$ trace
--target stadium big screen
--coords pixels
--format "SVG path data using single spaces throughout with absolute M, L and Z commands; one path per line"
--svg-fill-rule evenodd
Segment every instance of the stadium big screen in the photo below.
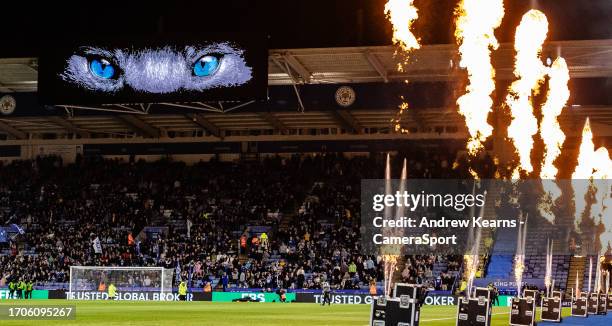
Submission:
M 58 105 L 67 104 L 79 105 L 88 104 L 180 102 L 259 100 L 265 99 L 267 84 L 267 45 L 265 36 L 258 34 L 250 35 L 244 34 L 158 35 L 153 34 L 124 36 L 107 35 L 90 38 L 79 37 L 69 40 L 61 38 L 46 46 L 39 59 L 39 99 L 44 104 Z

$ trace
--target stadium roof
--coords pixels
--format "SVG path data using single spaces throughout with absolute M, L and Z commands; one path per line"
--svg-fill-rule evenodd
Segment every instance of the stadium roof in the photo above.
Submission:
M 28 134 L 75 134 L 82 138 L 116 137 L 124 137 L 141 136 L 145 138 L 166 138 L 173 134 L 183 133 L 182 137 L 193 137 L 197 131 L 205 131 L 207 134 L 221 138 L 228 135 L 250 135 L 238 132 L 271 130 L 285 134 L 294 134 L 290 130 L 305 130 L 331 128 L 345 129 L 349 133 L 360 133 L 367 128 L 386 133 L 392 131 L 393 125 L 392 121 L 396 116 L 398 110 L 392 109 L 383 110 L 354 110 L 287 112 L 256 112 L 242 111 L 229 114 L 220 113 L 150 114 L 86 115 L 69 117 L 49 116 L 10 118 L 0 119 L 0 133 L 8 134 L 14 139 L 28 139 Z M 443 128 L 442 133 L 447 132 L 444 128 L 452 127 L 457 128 L 452 134 L 434 136 L 445 138 L 460 138 L 466 135 L 463 120 L 454 109 L 443 108 L 407 112 L 402 118 L 402 125 L 406 128 L 419 128 L 419 133 L 411 136 L 416 138 L 429 137 L 438 132 L 436 128 Z M 561 125 L 567 130 L 580 131 L 586 117 L 590 118 L 594 127 L 600 136 L 612 136 L 612 130 L 608 130 L 612 122 L 612 107 L 572 107 L 564 112 L 560 119 Z M 303 131 L 301 135 L 310 135 L 308 131 Z
M 138 135 L 152 138 L 165 137 L 170 133 L 186 133 L 202 131 L 218 137 L 224 131 L 272 130 L 286 132 L 291 129 L 340 128 L 354 132 L 368 128 L 393 128 L 392 121 L 397 113 L 396 104 L 383 103 L 380 97 L 393 97 L 385 89 L 371 90 L 367 88 L 357 95 L 360 99 L 372 93 L 384 93 L 377 98 L 357 108 L 342 109 L 337 105 L 331 109 L 310 105 L 304 113 L 294 108 L 282 110 L 254 110 L 245 103 L 216 104 L 202 103 L 155 103 L 154 107 L 166 109 L 162 114 L 155 110 L 148 111 L 148 105 L 124 106 L 103 106 L 111 112 L 99 112 L 95 115 L 83 114 L 75 107 L 23 116 L 7 116 L 0 118 L 0 131 L 15 139 L 28 139 L 30 135 L 49 133 L 64 134 L 71 133 L 87 139 L 94 134 Z M 430 45 L 414 52 L 404 73 L 396 72 L 395 48 L 391 46 L 296 49 L 276 49 L 269 52 L 269 86 L 312 85 L 303 87 L 321 87 L 329 84 L 388 83 L 403 86 L 403 81 L 408 80 L 412 85 L 440 81 L 460 81 L 465 79 L 465 72 L 456 68 L 456 49 L 454 45 Z M 560 55 L 567 60 L 572 78 L 612 78 L 612 40 L 552 41 L 545 46 L 542 56 L 554 58 Z M 6 58 L 0 60 L 0 92 L 34 92 L 37 87 L 37 58 Z M 465 126 L 450 101 L 445 104 L 423 104 L 424 110 L 412 110 L 401 119 L 405 127 Z M 572 129 L 579 129 L 585 117 L 589 116 L 595 124 L 612 125 L 612 110 L 606 100 L 601 103 L 594 102 L 586 103 L 578 102 L 562 116 L 563 123 L 573 125 Z M 510 44 L 502 44 L 493 57 L 498 79 L 508 81 L 512 79 L 514 52 Z M 426 97 L 421 90 L 415 90 L 416 99 Z M 309 96 L 319 101 L 319 93 Z M 604 94 L 608 86 L 603 87 Z
M 403 73 L 396 72 L 397 60 L 394 56 L 396 49 L 392 46 L 327 48 L 293 49 L 280 49 L 270 50 L 269 59 L 269 85 L 312 84 L 331 84 L 399 81 L 444 81 L 465 78 L 465 73 L 459 69 L 454 69 L 457 64 L 456 45 L 447 45 L 427 45 L 411 54 L 410 61 Z M 567 61 L 572 78 L 612 77 L 612 40 L 582 40 L 580 41 L 561 41 L 548 43 L 543 50 L 543 56 L 553 59 L 562 55 Z M 32 92 L 37 90 L 37 72 L 38 62 L 37 58 L 2 58 L 0 62 L 0 92 Z M 511 44 L 505 43 L 493 55 L 493 63 L 496 68 L 498 79 L 513 79 L 514 51 Z

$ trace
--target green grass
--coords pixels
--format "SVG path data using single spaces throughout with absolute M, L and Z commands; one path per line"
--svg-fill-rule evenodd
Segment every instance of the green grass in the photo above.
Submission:
M 281 326 L 291 325 L 304 326 L 329 325 L 364 326 L 368 324 L 370 305 L 335 305 L 322 307 L 316 304 L 294 303 L 289 304 L 271 303 L 224 303 L 202 302 L 150 302 L 108 301 L 68 301 L 64 300 L 30 301 L 2 300 L 0 305 L 24 304 L 33 305 L 76 305 L 76 321 L 0 321 L 1 325 L 114 325 L 174 325 L 187 326 L 191 325 L 242 326 L 254 325 L 261 326 Z M 455 325 L 456 306 L 427 306 L 422 309 L 421 325 L 430 326 Z M 495 307 L 493 313 L 493 326 L 508 325 L 508 307 Z M 569 310 L 564 308 L 564 315 L 569 315 Z

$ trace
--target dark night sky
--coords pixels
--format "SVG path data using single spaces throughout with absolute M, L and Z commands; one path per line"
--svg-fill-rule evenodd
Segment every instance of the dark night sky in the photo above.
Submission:
M 342 46 L 377 45 L 390 44 L 391 27 L 384 17 L 383 8 L 387 0 L 225 0 L 213 2 L 209 0 L 189 1 L 184 0 L 170 1 L 107 1 L 62 3 L 14 1 L 7 0 L 2 3 L 3 11 L 0 27 L 3 35 L 11 40 L 0 45 L 0 56 L 35 56 L 41 40 L 48 40 L 60 37 L 75 38 L 75 34 L 92 35 L 112 35 L 167 32 L 172 33 L 200 33 L 262 31 L 269 35 L 271 48 L 321 47 Z M 612 0 L 506 0 L 506 15 L 497 37 L 503 42 L 512 40 L 513 32 L 523 13 L 533 6 L 542 10 L 547 14 L 551 27 L 548 40 L 591 39 L 612 38 Z M 448 43 L 453 42 L 453 11 L 459 0 L 415 0 L 421 17 L 415 29 L 424 44 Z

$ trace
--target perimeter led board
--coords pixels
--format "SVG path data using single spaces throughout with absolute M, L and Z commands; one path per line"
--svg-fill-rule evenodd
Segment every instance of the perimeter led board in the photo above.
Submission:
M 109 40 L 94 40 L 60 41 L 56 44 L 45 46 L 47 50 L 41 53 L 39 63 L 39 95 L 42 103 L 58 105 L 133 103 L 231 101 L 265 99 L 267 84 L 267 44 L 265 36 L 231 36 L 197 37 L 141 36 Z

